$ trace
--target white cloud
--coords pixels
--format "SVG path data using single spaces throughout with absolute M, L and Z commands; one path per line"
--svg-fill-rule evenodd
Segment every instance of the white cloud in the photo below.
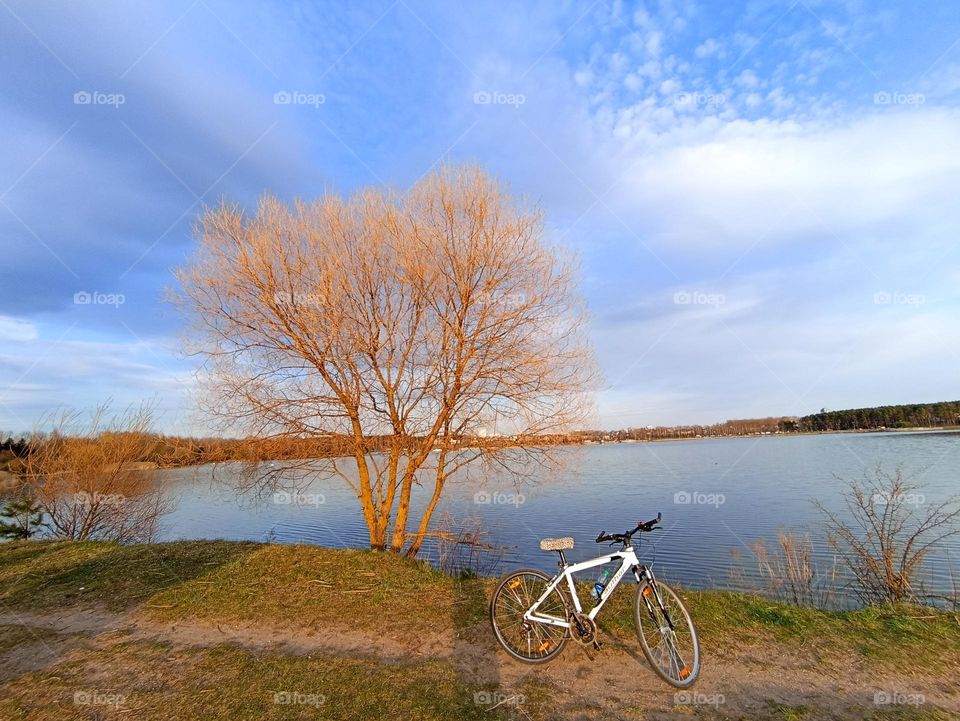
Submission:
M 705 59 L 716 55 L 718 56 L 722 56 L 722 45 L 713 38 L 709 38 L 696 48 L 694 52 L 695 57 L 699 59 Z
M 876 225 L 903 223 L 916 235 L 949 217 L 955 221 L 960 210 L 948 189 L 960 186 L 960 112 L 932 108 L 903 112 L 880 113 L 835 126 L 781 122 L 739 120 L 724 124 L 702 122 L 659 137 L 660 149 L 651 153 L 622 179 L 621 207 L 638 209 L 635 217 L 647 218 L 647 224 L 668 229 L 669 242 L 696 248 L 750 246 L 831 233 L 846 240 L 852 232 L 888 233 Z
M 670 79 L 662 82 L 659 89 L 661 94 L 668 96 L 674 95 L 680 90 L 681 86 L 677 80 L 673 79 Z
M 756 74 L 751 70 L 745 70 L 739 74 L 735 81 L 737 84 L 750 89 L 758 87 L 759 79 Z
M 36 325 L 29 321 L 0 315 L 0 341 L 6 341 L 21 342 L 35 340 L 38 336 Z
M 15 432 L 29 431 L 34 422 L 65 406 L 85 412 L 110 399 L 120 408 L 155 398 L 159 404 L 158 424 L 163 430 L 177 432 L 187 410 L 192 407 L 194 388 L 193 371 L 177 357 L 174 341 L 168 340 L 77 340 L 77 329 L 45 328 L 42 334 L 34 324 L 9 317 L 0 317 L 0 339 L 16 341 L 0 347 L 0 367 L 15 382 L 5 389 L 0 407 L 0 429 Z

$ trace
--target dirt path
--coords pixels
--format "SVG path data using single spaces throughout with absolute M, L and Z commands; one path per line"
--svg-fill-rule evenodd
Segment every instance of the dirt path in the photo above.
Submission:
M 294 628 L 184 622 L 160 623 L 146 619 L 136 611 L 118 614 L 91 608 L 45 614 L 0 612 L 0 624 L 26 628 L 33 637 L 0 654 L 0 682 L 29 671 L 47 668 L 85 648 L 98 648 L 129 640 L 164 641 L 180 647 L 204 647 L 231 643 L 255 653 L 267 652 L 300 655 L 320 652 L 371 657 L 390 663 L 406 663 L 427 658 L 446 659 L 468 682 L 497 683 L 504 689 L 519 689 L 531 681 L 546 681 L 557 688 L 552 706 L 560 719 L 607 719 L 744 718 L 863 719 L 867 711 L 888 708 L 875 702 L 877 693 L 922 696 L 926 708 L 937 707 L 960 719 L 960 699 L 955 678 L 911 674 L 896 670 L 850 666 L 841 658 L 815 658 L 770 642 L 706 653 L 701 677 L 694 689 L 678 694 L 652 674 L 633 639 L 605 636 L 602 652 L 586 651 L 572 642 L 557 661 L 533 668 L 514 662 L 496 649 L 490 636 L 475 628 L 458 638 L 451 630 L 405 642 L 346 628 L 332 628 L 309 636 Z

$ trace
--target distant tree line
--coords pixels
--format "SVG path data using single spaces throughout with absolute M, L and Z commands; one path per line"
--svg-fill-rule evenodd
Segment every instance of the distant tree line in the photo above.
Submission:
M 785 421 L 798 420 L 781 417 L 768 417 L 770 418 L 728 420 L 720 423 L 705 425 L 661 426 L 651 426 L 608 431 L 588 430 L 571 434 L 571 440 L 582 442 L 610 442 L 643 441 L 769 434 L 785 432 L 782 425 Z
M 774 417 L 731 420 L 709 425 L 652 426 L 611 431 L 591 430 L 577 432 L 566 437 L 565 442 L 593 443 L 759 435 L 768 435 L 801 432 L 818 432 L 948 427 L 960 426 L 960 401 L 923 404 L 896 405 L 832 411 L 822 410 L 818 413 L 800 417 Z
M 138 432 L 137 452 L 124 460 L 129 463 L 145 464 L 159 468 L 172 468 L 224 462 L 249 462 L 333 458 L 353 455 L 355 447 L 353 439 L 343 435 L 333 434 L 317 437 L 306 437 L 290 435 L 262 438 L 207 438 L 187 437 Z M 48 433 L 15 439 L 11 436 L 0 442 L 0 470 L 22 475 L 32 453 L 58 436 Z M 474 448 L 494 448 L 512 446 L 522 441 L 516 437 L 485 437 L 463 436 L 453 441 L 455 445 Z M 367 437 L 365 446 L 367 453 L 384 453 L 405 440 L 385 435 Z M 557 445 L 571 442 L 571 437 L 564 435 L 542 435 L 533 440 L 523 438 L 522 443 L 535 443 L 543 445 Z M 412 446 L 419 440 L 410 436 L 405 442 Z
M 710 425 L 652 426 L 611 431 L 585 430 L 562 434 L 539 434 L 535 439 L 512 436 L 483 437 L 464 435 L 454 441 L 462 447 L 485 448 L 538 445 L 548 446 L 573 444 L 640 441 L 818 432 L 946 427 L 960 426 L 960 401 L 953 401 L 831 411 L 822 410 L 818 413 L 801 417 L 774 417 L 730 420 Z M 166 468 L 236 461 L 289 460 L 338 457 L 354 454 L 354 440 L 342 435 L 302 437 L 287 435 L 270 438 L 202 438 L 171 436 L 150 433 L 137 447 L 143 450 L 129 460 Z M 0 470 L 21 474 L 33 445 L 41 442 L 48 437 L 41 434 L 29 439 L 8 437 L 0 442 Z M 366 443 L 368 453 L 387 452 L 398 439 L 385 435 L 367 437 Z M 418 440 L 412 437 L 407 440 L 412 446 Z
M 138 453 L 127 461 L 154 465 L 160 468 L 182 467 L 210 463 L 236 461 L 281 460 L 340 456 L 353 451 L 345 446 L 343 437 L 333 435 L 319 438 L 284 437 L 280 438 L 203 438 L 172 436 L 149 433 L 143 434 Z M 35 434 L 30 439 L 9 437 L 0 442 L 0 469 L 15 473 L 21 473 L 32 451 L 51 439 L 54 434 Z M 382 449 L 378 439 L 371 439 L 369 452 L 375 452 Z
M 896 405 L 833 411 L 822 410 L 818 413 L 802 417 L 792 424 L 786 418 L 781 428 L 784 432 L 795 431 L 807 432 L 828 431 L 863 430 L 943 427 L 960 425 L 960 401 L 921 404 Z

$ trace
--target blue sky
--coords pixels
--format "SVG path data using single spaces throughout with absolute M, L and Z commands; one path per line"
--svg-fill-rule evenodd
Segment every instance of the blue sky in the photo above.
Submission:
M 163 430 L 198 432 L 203 423 L 192 414 L 193 363 L 178 354 L 179 317 L 162 299 L 173 269 L 192 251 L 191 227 L 200 207 L 225 197 L 249 204 L 265 190 L 289 199 L 377 184 L 409 185 L 440 161 L 479 161 L 546 210 L 548 238 L 574 247 L 581 256 L 594 342 L 606 380 L 596 424 L 607 428 L 806 413 L 820 409 L 958 398 L 960 259 L 960 7 L 953 3 L 855 2 L 479 2 L 259 2 L 204 0 L 156 3 L 0 1 L 0 251 L 0 429 L 20 432 L 59 407 L 88 408 L 109 396 L 119 405 L 155 398 Z

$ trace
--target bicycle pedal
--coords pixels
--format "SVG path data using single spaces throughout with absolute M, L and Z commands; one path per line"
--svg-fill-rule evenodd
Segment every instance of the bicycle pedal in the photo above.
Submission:
M 596 651 L 601 651 L 603 647 L 603 644 L 598 640 L 594 640 L 593 645 Z

